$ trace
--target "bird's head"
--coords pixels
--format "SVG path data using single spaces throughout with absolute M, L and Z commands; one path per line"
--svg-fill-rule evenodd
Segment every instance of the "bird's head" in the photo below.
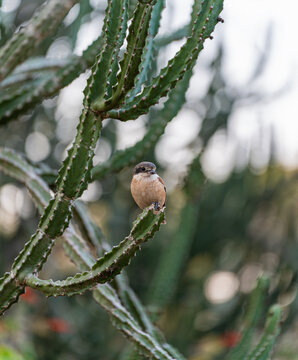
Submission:
M 141 174 L 147 175 L 148 176 L 156 174 L 156 167 L 154 163 L 144 161 L 136 165 L 134 169 L 134 175 Z

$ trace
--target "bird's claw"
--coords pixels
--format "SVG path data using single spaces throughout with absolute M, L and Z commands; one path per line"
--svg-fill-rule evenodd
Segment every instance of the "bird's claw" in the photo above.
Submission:
M 153 203 L 154 207 L 155 212 L 156 211 L 160 211 L 160 204 L 157 202 L 155 202 Z

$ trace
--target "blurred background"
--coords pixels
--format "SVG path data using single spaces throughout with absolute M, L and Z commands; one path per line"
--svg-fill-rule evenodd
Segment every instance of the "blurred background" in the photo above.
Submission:
M 298 58 L 296 20 L 298 3 L 293 0 L 285 0 L 282 4 L 276 0 L 226 0 L 223 15 L 225 23 L 217 27 L 212 41 L 208 40 L 196 67 L 183 109 L 167 127 L 165 133 L 144 160 L 155 162 L 168 190 L 167 223 L 152 241 L 144 247 L 127 269 L 131 285 L 151 313 L 159 315 L 157 323 L 169 341 L 191 360 L 220 359 L 239 339 L 239 319 L 243 313 L 243 306 L 259 275 L 266 272 L 271 278 L 268 304 L 277 301 L 285 308 L 283 332 L 279 340 L 274 359 L 298 359 L 298 333 L 296 287 L 298 264 L 297 216 L 298 146 L 297 136 Z M 61 359 L 65 360 L 82 359 L 121 359 L 129 342 L 111 325 L 107 314 L 93 301 L 90 293 L 70 298 L 47 299 L 38 292 L 28 289 L 17 305 L 13 306 L 0 321 L 0 359 Z M 72 142 L 81 108 L 87 72 L 79 77 L 52 99 L 46 100 L 27 115 L 1 128 L 0 144 L 24 153 L 33 162 L 44 162 L 55 170 L 59 168 L 67 147 Z M 133 220 L 139 212 L 131 197 L 129 188 L 133 168 L 125 168 L 120 173 L 92 183 L 82 197 L 87 203 L 91 215 L 111 244 L 116 244 L 128 234 Z M 9 271 L 12 262 L 36 227 L 39 217 L 26 189 L 0 172 L 0 272 Z M 34 55 L 63 60 L 73 53 L 79 55 L 100 34 L 106 2 L 102 0 L 89 0 L 71 10 L 55 37 L 42 43 Z M 154 115 L 153 110 L 149 115 L 124 123 L 109 120 L 105 121 L 100 141 L 96 150 L 95 163 L 99 164 L 107 160 L 115 150 L 132 146 L 143 137 Z M 1 16 L 5 23 L 7 37 L 28 21 L 42 0 L 2 0 Z M 159 36 L 165 36 L 188 24 L 192 0 L 167 1 Z M 43 270 L 43 276 L 59 279 L 76 272 L 58 242 Z M 183 246 L 185 251 L 174 287 L 162 298 L 161 294 L 170 266 L 167 255 L 172 248 L 172 260 L 176 257 L 174 244 L 179 243 L 179 233 L 186 234 Z M 191 162 L 202 152 L 199 158 L 204 178 L 197 194 L 192 198 L 187 174 Z M 163 67 L 183 43 L 183 39 L 163 47 L 157 60 L 157 68 Z M 192 206 L 191 218 L 187 210 L 190 202 Z

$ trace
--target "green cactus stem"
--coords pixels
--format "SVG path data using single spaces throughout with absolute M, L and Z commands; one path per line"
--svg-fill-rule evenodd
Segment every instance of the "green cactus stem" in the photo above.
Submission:
M 280 323 L 282 314 L 282 310 L 280 305 L 275 304 L 269 309 L 266 321 L 264 332 L 262 337 L 257 345 L 249 355 L 244 358 L 246 360 L 268 360 L 271 358 L 271 354 L 277 337 L 280 331 Z
M 117 82 L 114 87 L 112 97 L 103 101 L 100 93 L 96 100 L 92 103 L 92 108 L 95 112 L 99 111 L 101 112 L 114 107 L 120 103 L 123 98 L 134 85 L 135 79 L 139 72 L 139 68 L 141 63 L 143 50 L 148 36 L 150 20 L 154 4 L 155 4 L 156 0 L 152 0 L 148 1 L 138 1 L 129 30 L 126 50 L 123 58 L 120 63 L 120 71 L 117 77 Z
M 17 119 L 19 115 L 24 114 L 32 109 L 44 99 L 55 96 L 62 88 L 68 85 L 84 71 L 94 63 L 94 57 L 102 48 L 103 38 L 100 36 L 84 51 L 81 57 L 73 55 L 59 66 L 50 71 L 46 64 L 50 65 L 48 59 L 43 60 L 44 70 L 40 74 L 40 62 L 35 62 L 29 67 L 32 62 L 24 63 L 22 67 L 16 69 L 16 73 L 14 72 L 8 77 L 0 83 L 0 89 L 4 88 L 0 95 L 0 125 L 3 125 L 10 121 Z
M 125 286 L 126 292 L 130 300 L 138 310 L 140 314 L 139 318 L 142 319 L 142 326 L 138 323 L 121 303 L 114 289 L 109 284 L 103 284 L 97 287 L 92 291 L 97 302 L 106 309 L 110 315 L 114 325 L 128 337 L 131 341 L 154 359 L 175 359 L 167 349 L 172 347 L 154 335 L 156 331 L 138 300 L 131 289 L 122 280 L 122 286 Z M 34 167 L 18 154 L 10 150 L 0 148 L 0 169 L 26 186 L 39 210 L 41 213 L 51 198 L 51 193 L 47 185 L 36 173 Z M 67 254 L 76 265 L 83 271 L 90 270 L 96 262 L 90 254 L 89 249 L 81 238 L 76 232 L 71 223 L 69 227 L 63 234 L 63 244 Z M 90 228 L 91 220 L 86 218 L 86 214 L 81 207 L 80 214 L 84 213 L 84 217 L 82 221 L 90 237 L 95 235 L 94 228 Z M 177 359 L 185 360 L 182 355 Z M 93 239 L 94 243 L 98 240 Z M 118 281 L 119 275 L 116 279 Z
M 143 211 L 138 217 L 134 223 L 130 234 L 117 246 L 113 247 L 111 251 L 106 253 L 103 257 L 96 261 L 91 270 L 74 276 L 62 281 L 43 280 L 34 275 L 28 275 L 25 279 L 26 285 L 37 289 L 49 296 L 68 295 L 73 295 L 76 293 L 81 293 L 99 283 L 103 283 L 111 281 L 117 274 L 119 274 L 124 266 L 128 265 L 131 259 L 140 248 L 141 244 L 147 241 L 154 236 L 155 232 L 158 231 L 161 223 L 164 219 L 164 212 L 162 211 L 157 215 L 155 215 L 153 205 Z
M 103 116 L 119 119 L 123 121 L 134 119 L 148 111 L 150 107 L 158 102 L 160 98 L 166 96 L 171 89 L 182 79 L 184 74 L 188 69 L 192 69 L 200 52 L 203 48 L 204 41 L 209 37 L 218 21 L 218 18 L 223 6 L 223 0 L 204 1 L 198 12 L 196 20 L 193 21 L 192 34 L 176 55 L 168 62 L 167 66 L 163 68 L 158 76 L 153 79 L 152 84 L 145 86 L 142 92 L 138 95 L 134 97 L 133 101 L 126 101 L 121 108 L 109 111 Z
M 245 317 L 244 322 L 244 330 L 242 334 L 240 342 L 230 352 L 227 357 L 227 360 L 242 360 L 250 351 L 252 344 L 254 334 L 256 330 L 257 325 L 264 311 L 264 301 L 269 288 L 269 279 L 265 276 L 261 276 L 257 281 L 256 287 L 253 291 L 250 296 L 248 307 Z
M 92 179 L 100 179 L 108 175 L 113 172 L 118 172 L 125 167 L 133 165 L 143 158 L 146 153 L 151 150 L 158 141 L 164 132 L 167 125 L 179 112 L 185 102 L 185 97 L 189 84 L 190 79 L 192 75 L 192 71 L 187 71 L 184 77 L 170 93 L 168 99 L 164 105 L 163 109 L 153 114 L 155 120 L 149 128 L 143 139 L 138 142 L 133 146 L 123 150 L 116 151 L 105 163 L 95 166 L 92 172 Z
M 65 1 L 55 0 L 51 0 L 37 10 L 26 27 L 21 28 L 19 32 L 15 33 L 13 37 L 8 41 L 5 44 L 0 50 L 0 81 L 6 77 L 16 66 L 29 57 L 33 49 L 35 49 L 42 41 L 46 37 L 55 32 L 61 23 L 62 19 L 66 16 L 69 11 L 79 0 L 71 0 Z

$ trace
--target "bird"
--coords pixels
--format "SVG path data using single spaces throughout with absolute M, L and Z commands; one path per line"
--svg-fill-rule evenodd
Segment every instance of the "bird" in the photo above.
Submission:
M 165 207 L 166 197 L 166 189 L 165 184 L 161 177 L 156 173 L 156 166 L 152 162 L 144 161 L 135 166 L 133 175 L 131 183 L 131 193 L 133 198 L 138 206 L 143 209 L 153 204 L 155 212 L 158 213 L 161 209 Z

